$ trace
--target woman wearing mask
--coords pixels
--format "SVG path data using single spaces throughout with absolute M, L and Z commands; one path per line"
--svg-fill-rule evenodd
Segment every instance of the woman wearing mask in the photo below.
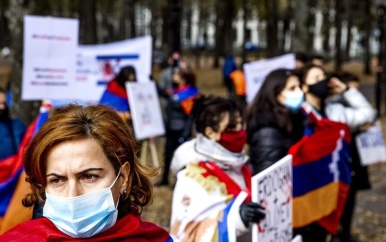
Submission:
M 195 76 L 193 72 L 185 69 L 186 70 L 177 70 L 173 75 L 173 89 L 168 91 L 162 96 L 167 98 L 166 115 L 166 140 L 164 152 L 164 161 L 165 165 L 161 179 L 156 185 L 161 186 L 169 184 L 168 180 L 170 165 L 174 152 L 178 146 L 191 137 L 192 120 L 191 113 L 195 100 L 198 98 L 199 92 L 195 84 Z
M 149 203 L 152 195 L 152 186 L 149 177 L 155 174 L 154 170 L 141 164 L 135 155 L 134 149 L 135 141 L 126 123 L 120 118 L 116 112 L 104 106 L 95 106 L 83 107 L 76 105 L 70 105 L 57 112 L 46 122 L 32 140 L 25 153 L 24 164 L 26 175 L 32 192 L 23 199 L 23 206 L 32 207 L 36 201 L 45 202 L 43 213 L 44 218 L 27 221 L 18 225 L 1 236 L 0 241 L 80 241 L 134 241 L 171 241 L 167 232 L 153 224 L 141 221 L 140 216 L 143 207 Z
M 376 118 L 376 113 L 364 96 L 355 88 L 351 88 L 346 84 L 335 77 L 329 78 L 322 67 L 315 65 L 309 65 L 304 70 L 303 77 L 303 83 L 302 88 L 305 93 L 305 101 L 317 112 L 323 117 L 336 122 L 344 123 L 350 128 L 352 132 L 359 129 L 363 125 L 372 121 Z M 328 232 L 325 227 L 321 226 L 318 220 L 306 226 L 294 230 L 294 234 L 301 234 L 304 242 L 325 242 Z M 312 124 L 308 126 L 306 133 L 312 133 L 313 126 Z M 342 197 L 344 195 L 342 191 L 341 193 Z
M 259 92 L 250 106 L 247 117 L 248 142 L 250 146 L 250 161 L 254 175 L 273 164 L 288 154 L 288 148 L 303 137 L 303 123 L 304 117 L 300 109 L 303 102 L 304 96 L 300 86 L 300 80 L 293 70 L 283 69 L 279 69 L 271 72 L 266 78 Z
M 250 223 L 259 222 L 265 215 L 263 207 L 256 203 L 250 202 L 249 195 L 241 206 L 234 202 L 243 190 L 250 195 L 251 183 L 251 173 L 246 163 L 248 158 L 243 150 L 246 139 L 246 132 L 243 128 L 243 121 L 242 108 L 234 101 L 218 97 L 210 97 L 203 101 L 201 110 L 196 121 L 197 137 L 183 144 L 176 150 L 172 163 L 172 171 L 177 174 L 177 181 L 174 191 L 173 198 L 171 224 L 171 234 L 175 241 L 224 241 L 232 227 L 237 231 L 238 241 L 247 241 L 240 238 L 249 235 L 245 233 Z
M 367 123 L 373 122 L 376 117 L 376 112 L 364 96 L 355 88 L 351 88 L 345 83 L 341 81 L 336 77 L 328 78 L 326 73 L 322 67 L 315 65 L 309 65 L 304 70 L 302 88 L 305 94 L 305 100 L 322 116 L 334 121 L 344 123 L 348 125 L 353 132 L 363 125 Z

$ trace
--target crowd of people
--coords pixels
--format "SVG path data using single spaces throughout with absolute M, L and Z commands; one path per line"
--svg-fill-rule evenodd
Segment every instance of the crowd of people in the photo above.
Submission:
M 158 172 L 138 160 L 141 142 L 135 140 L 125 82 L 136 82 L 136 72 L 132 66 L 125 66 L 108 85 L 98 105 L 82 106 L 71 104 L 54 111 L 54 113 L 30 141 L 23 157 L 26 180 L 30 185 L 30 193 L 22 200 L 25 207 L 34 207 L 34 219 L 20 224 L 0 236 L 0 241 L 7 241 L 29 239 L 35 241 L 59 241 L 82 239 L 96 241 L 116 240 L 132 241 L 221 241 L 233 231 L 238 241 L 251 241 L 251 224 L 265 220 L 265 205 L 251 200 L 251 178 L 287 155 L 291 147 L 313 131 L 313 124 L 302 108 L 306 103 L 318 116 L 332 121 L 346 124 L 354 137 L 375 121 L 378 115 L 358 89 L 359 79 L 350 73 L 327 73 L 320 62 L 320 57 L 307 60 L 304 54 L 297 53 L 296 69 L 277 69 L 268 74 L 253 101 L 248 105 L 246 101 L 246 80 L 241 65 L 237 66 L 231 54 L 224 61 L 223 78 L 228 97 L 202 95 L 196 84 L 195 74 L 186 62 L 169 59 L 169 65 L 162 73 L 157 89 L 165 116 L 166 137 L 161 178 L 153 185 L 160 186 L 170 185 L 170 172 L 176 176 L 169 232 L 151 223 L 141 221 L 140 214 L 151 199 L 153 186 L 150 178 Z M 351 229 L 356 191 L 370 188 L 366 167 L 361 166 L 356 145 L 351 143 L 351 167 L 352 181 L 339 228 L 332 236 L 332 241 L 356 241 L 351 234 Z M 19 121 L 9 118 L 4 89 L 0 91 L 0 125 L 1 145 L 0 160 L 17 153 L 25 128 Z M 325 242 L 329 233 L 317 220 L 293 231 L 294 235 L 300 234 L 305 242 Z M 236 203 L 237 198 L 242 195 L 246 197 L 242 203 Z

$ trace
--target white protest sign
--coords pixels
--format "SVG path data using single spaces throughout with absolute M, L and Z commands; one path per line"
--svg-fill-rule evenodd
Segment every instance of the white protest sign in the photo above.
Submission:
M 292 185 L 293 181 L 292 176 L 292 155 L 287 155 L 276 163 L 252 177 L 252 201 L 263 205 L 266 210 L 266 217 L 258 224 L 253 225 L 252 235 L 253 242 L 287 241 L 292 241 Z
M 386 162 L 386 150 L 384 142 L 382 129 L 379 119 L 372 127 L 356 136 L 356 142 L 361 164 L 365 166 L 382 162 Z
M 151 82 L 136 83 L 126 82 L 126 87 L 128 94 L 129 101 L 130 107 L 130 112 L 132 117 L 135 134 L 136 138 L 140 140 L 165 134 L 165 130 L 158 97 L 156 89 L 155 83 Z
M 35 16 L 24 16 L 24 35 L 23 64 L 22 87 L 22 100 L 41 100 L 47 98 L 74 98 L 73 86 L 75 82 L 76 70 L 76 57 L 78 41 L 78 19 L 72 19 Z
M 295 54 L 287 54 L 284 55 L 268 59 L 261 60 L 249 63 L 244 64 L 243 67 L 246 79 L 246 87 L 247 103 L 251 103 L 258 92 L 267 75 L 272 71 L 279 68 L 294 69 L 295 67 Z
M 133 66 L 136 70 L 137 80 L 140 82 L 145 82 L 150 81 L 149 77 L 151 73 L 152 40 L 151 36 L 145 36 L 143 37 L 105 44 L 95 45 L 88 45 L 78 46 L 76 88 L 81 91 L 78 95 L 77 99 L 93 101 L 99 101 L 103 92 L 106 88 L 106 84 L 113 79 L 115 75 L 119 73 L 121 67 L 129 65 Z

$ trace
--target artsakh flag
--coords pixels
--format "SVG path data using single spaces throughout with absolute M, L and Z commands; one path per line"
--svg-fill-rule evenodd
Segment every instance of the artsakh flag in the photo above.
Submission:
M 129 103 L 127 93 L 125 88 L 120 86 L 115 80 L 109 82 L 106 89 L 103 94 L 99 103 L 107 106 L 111 108 L 112 108 L 118 112 L 125 112 L 130 111 Z
M 297 143 L 290 148 L 289 154 L 293 155 L 293 228 L 299 228 L 317 222 L 331 234 L 336 234 L 349 190 L 350 178 L 351 178 L 349 165 L 350 159 L 349 146 L 351 142 L 351 137 L 349 127 L 345 124 L 318 117 L 315 113 L 309 113 L 311 122 L 308 126 L 308 133 Z
M 197 97 L 199 93 L 197 87 L 193 86 L 184 86 L 186 87 L 178 88 L 177 88 L 173 90 L 174 96 L 175 99 L 179 101 L 183 110 L 185 114 L 189 115 L 190 114 L 194 104 L 194 101 Z
M 32 138 L 48 118 L 48 112 L 53 106 L 46 104 L 40 108 L 40 113 L 33 123 L 29 125 L 27 130 L 19 147 L 17 154 L 0 161 L 0 234 L 4 233 L 8 229 L 21 222 L 32 218 L 32 210 L 22 206 L 21 201 L 29 191 L 29 187 L 25 180 L 25 176 L 23 166 L 23 156 L 25 150 Z

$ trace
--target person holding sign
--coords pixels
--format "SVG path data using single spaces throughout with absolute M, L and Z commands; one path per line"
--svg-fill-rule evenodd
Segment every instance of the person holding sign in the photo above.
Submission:
M 173 158 L 171 169 L 177 176 L 177 182 L 174 190 L 172 206 L 171 227 L 170 231 L 174 241 L 231 241 L 231 234 L 239 236 L 237 241 L 245 241 L 242 236 L 251 236 L 247 233 L 250 223 L 256 223 L 265 217 L 264 208 L 259 204 L 251 202 L 250 192 L 251 186 L 251 171 L 246 163 L 248 159 L 243 150 L 247 134 L 243 127 L 243 110 L 235 101 L 218 97 L 209 97 L 201 102 L 201 109 L 196 120 L 197 137 L 181 145 L 176 151 Z M 245 191 L 247 195 L 245 199 L 239 199 Z
M 250 160 L 252 166 L 253 174 L 256 174 L 278 161 L 287 154 L 289 147 L 302 138 L 303 134 L 305 116 L 301 113 L 301 106 L 305 97 L 300 86 L 300 80 L 293 70 L 285 69 L 277 69 L 268 74 L 258 94 L 255 98 L 250 107 L 247 117 L 247 125 Z
M 153 224 L 141 221 L 140 215 L 143 207 L 147 205 L 151 199 L 152 193 L 152 185 L 149 177 L 157 173 L 153 169 L 142 164 L 135 155 L 135 141 L 127 125 L 116 112 L 109 108 L 101 105 L 83 107 L 76 105 L 70 105 L 61 109 L 46 122 L 34 137 L 25 152 L 24 161 L 26 180 L 30 184 L 31 191 L 23 200 L 23 206 L 32 207 L 36 201 L 45 202 L 43 213 L 44 218 L 32 220 L 22 223 L 0 236 L 0 241 L 77 241 L 82 240 L 93 241 L 172 241 L 168 233 L 163 229 Z

